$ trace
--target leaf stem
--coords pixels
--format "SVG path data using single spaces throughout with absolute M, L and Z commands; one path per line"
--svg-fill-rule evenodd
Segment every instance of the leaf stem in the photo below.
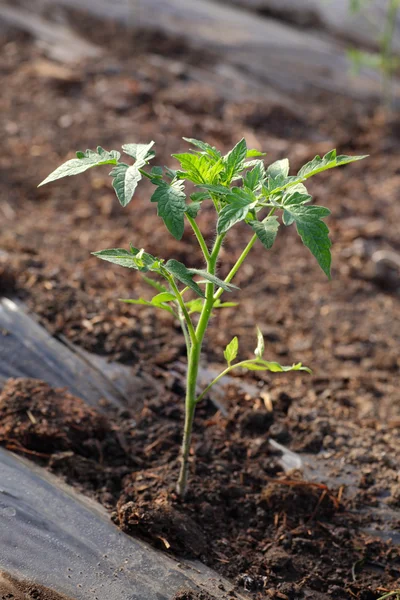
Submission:
M 225 283 L 230 283 L 230 282 L 236 274 L 239 269 L 257 240 L 256 234 L 254 234 L 242 252 L 237 261 L 225 279 Z M 224 289 L 220 288 L 214 295 L 214 300 L 219 299 L 223 293 Z M 269 212 L 267 216 L 263 220 L 263 222 L 273 215 L 277 208 L 278 207 L 273 207 Z
M 200 246 L 203 252 L 206 262 L 208 262 L 210 258 L 210 254 L 206 244 L 203 236 L 195 220 L 187 213 L 186 212 L 186 216 L 194 232 Z
M 184 319 L 186 323 L 189 334 L 193 345 L 197 342 L 196 334 L 190 317 L 178 288 L 172 276 L 168 274 L 166 276 L 176 297 L 178 303 Z
M 245 364 L 247 364 L 252 361 L 248 359 L 232 365 L 230 365 L 217 376 L 204 390 L 196 399 L 196 404 L 201 401 L 212 387 L 223 377 L 233 370 L 244 365 Z

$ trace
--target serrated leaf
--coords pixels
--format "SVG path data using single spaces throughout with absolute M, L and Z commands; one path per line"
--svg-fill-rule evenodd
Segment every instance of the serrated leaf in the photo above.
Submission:
M 298 176 L 304 179 L 306 179 L 318 173 L 335 167 L 340 166 L 364 159 L 367 155 L 356 156 L 350 157 L 352 156 L 341 155 L 337 156 L 336 150 L 332 150 L 322 157 L 322 158 L 318 155 L 311 161 L 305 164 L 298 172 Z
M 246 142 L 243 137 L 228 154 L 223 157 L 224 169 L 223 177 L 223 181 L 228 184 L 240 174 L 244 167 L 244 163 L 247 155 L 247 147 Z
M 258 327 L 257 328 L 257 346 L 255 350 L 254 351 L 255 356 L 259 359 L 263 359 L 262 358 L 265 348 L 264 338 L 262 333 Z
M 167 292 L 163 292 L 158 294 L 151 299 L 152 304 L 162 304 L 160 303 L 175 301 L 176 299 L 175 295 L 171 293 Z
M 224 353 L 225 360 L 226 360 L 229 366 L 230 366 L 231 362 L 237 358 L 239 344 L 238 343 L 238 338 L 235 336 L 231 341 L 226 347 Z
M 142 277 L 145 282 L 149 285 L 155 289 L 160 293 L 167 292 L 168 288 L 164 285 L 157 281 L 148 277 L 142 273 Z
M 200 298 L 196 298 L 196 299 L 185 302 L 185 305 L 188 310 L 189 314 L 197 313 L 201 313 L 203 309 L 204 301 Z
M 331 254 L 330 252 L 331 242 L 328 236 L 329 230 L 327 226 L 321 219 L 331 214 L 328 208 L 317 206 L 294 205 L 285 207 L 283 215 L 283 221 L 285 225 L 289 225 L 295 222 L 297 230 L 305 246 L 309 248 L 312 253 L 316 258 L 320 267 L 330 279 Z
M 217 233 L 220 235 L 226 232 L 234 225 L 238 222 L 245 219 L 250 209 L 251 204 L 248 201 L 239 199 L 227 205 L 223 207 L 223 208 L 219 214 L 217 225 Z
M 126 207 L 132 199 L 137 186 L 142 177 L 142 174 L 139 169 L 146 164 L 145 161 L 136 161 L 138 162 L 131 166 L 121 163 L 114 168 L 110 173 L 113 178 L 112 184 L 120 204 L 124 207 Z
M 279 224 L 278 218 L 275 216 L 271 216 L 262 222 L 258 221 L 249 221 L 249 225 L 251 226 L 257 237 L 261 242 L 266 249 L 270 249 L 275 241 L 278 232 Z
M 288 177 L 289 171 L 289 160 L 286 158 L 281 160 L 276 161 L 270 165 L 268 167 L 266 172 L 268 176 L 276 180 L 279 176 L 284 178 Z
M 143 160 L 147 161 L 152 159 L 156 154 L 150 149 L 154 146 L 155 142 L 151 141 L 150 143 L 146 144 L 136 144 L 134 143 L 122 145 L 123 152 L 136 160 Z
M 178 240 L 182 238 L 184 230 L 184 216 L 186 209 L 184 186 L 182 182 L 174 180 L 171 184 L 161 181 L 151 198 L 151 202 L 156 202 L 158 206 L 157 211 L 158 215 L 163 219 L 166 226 L 172 235 Z
M 208 192 L 195 192 L 190 195 L 190 199 L 194 202 L 192 203 L 199 203 L 210 198 L 210 196 Z
M 307 203 L 311 201 L 312 196 L 307 193 L 305 193 L 298 191 L 294 191 L 294 188 L 290 188 L 290 190 L 286 191 L 283 196 L 282 201 L 282 205 L 284 206 L 299 205 Z M 296 188 L 299 186 L 295 186 Z
M 252 191 L 256 190 L 262 182 L 262 179 L 264 175 L 264 168 L 263 163 L 260 161 L 256 163 L 256 164 L 252 170 L 247 172 L 243 180 L 243 185 Z
M 195 219 L 197 216 L 201 208 L 201 202 L 192 202 L 191 204 L 187 205 L 185 210 L 188 215 L 192 218 Z
M 183 139 L 192 145 L 199 148 L 205 153 L 212 157 L 216 160 L 219 160 L 221 157 L 221 153 L 214 147 L 200 140 L 189 138 L 183 137 Z
M 64 163 L 55 170 L 46 178 L 40 183 L 38 187 L 42 186 L 48 183 L 64 177 L 76 175 L 82 173 L 91 168 L 104 165 L 111 164 L 117 165 L 120 157 L 120 153 L 113 150 L 109 152 L 106 151 L 99 146 L 100 152 L 87 149 L 85 152 L 77 152 L 77 158 L 69 160 Z
M 180 177 L 191 181 L 196 184 L 208 183 L 212 184 L 224 167 L 222 159 L 216 160 L 208 155 L 197 153 L 184 153 L 171 155 L 179 161 L 183 170 L 180 174 Z
M 199 286 L 193 280 L 194 275 L 192 274 L 184 264 L 174 259 L 170 259 L 164 266 L 167 271 L 182 283 L 187 286 L 191 288 L 195 293 L 201 297 L 205 297 L 203 292 Z
M 159 272 L 162 261 L 153 256 L 152 255 L 131 246 L 131 252 L 121 248 L 109 249 L 91 253 L 101 259 L 123 267 L 132 268 L 143 272 L 152 271 Z
M 252 361 L 250 360 L 240 364 L 240 366 L 249 370 L 258 371 L 282 372 L 299 371 L 305 371 L 311 374 L 311 370 L 307 367 L 303 367 L 302 363 L 293 364 L 292 366 L 283 366 L 276 362 L 267 361 L 260 359 L 256 359 Z
M 231 293 L 233 289 L 239 289 L 238 287 L 230 283 L 225 282 L 216 276 L 211 274 L 206 271 L 192 268 L 187 270 L 194 275 L 199 275 L 204 279 L 216 285 L 224 290 Z

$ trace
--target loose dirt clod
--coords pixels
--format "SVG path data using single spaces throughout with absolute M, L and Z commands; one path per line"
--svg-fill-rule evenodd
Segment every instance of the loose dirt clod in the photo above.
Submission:
M 62 389 L 54 389 L 40 380 L 20 378 L 8 380 L 0 395 L 0 443 L 13 450 L 17 450 L 28 455 L 36 455 L 45 459 L 57 452 L 70 451 L 85 457 L 94 457 L 101 461 L 107 458 L 107 447 L 114 446 L 123 457 L 124 453 L 118 442 L 115 431 L 106 418 L 94 409 L 89 407 L 81 400 Z

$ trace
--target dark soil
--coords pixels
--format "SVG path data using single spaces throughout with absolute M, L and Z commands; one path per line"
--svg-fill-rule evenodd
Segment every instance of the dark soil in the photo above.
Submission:
M 8 574 L 1 572 L 0 575 L 0 600 L 73 600 L 65 596 L 36 583 L 27 581 L 20 581 Z
M 215 600 L 215 598 L 208 593 L 203 591 L 198 592 L 191 590 L 179 590 L 172 600 Z
M 199 84 L 191 78 L 191 65 L 196 62 L 193 51 L 162 38 L 141 36 L 136 54 L 125 51 L 133 41 L 123 30 L 109 26 L 103 32 L 109 49 L 106 57 L 74 67 L 72 80 L 58 79 L 43 68 L 44 53 L 29 37 L 11 33 L 2 37 L 0 65 L 3 80 L 0 125 L 5 133 L 0 163 L 0 250 L 0 293 L 17 293 L 53 335 L 62 335 L 84 348 L 154 374 L 163 380 L 165 392 L 131 414 L 109 411 L 106 418 L 67 393 L 30 380 L 9 382 L 0 398 L 1 443 L 43 463 L 107 506 L 121 528 L 167 551 L 198 558 L 235 580 L 238 586 L 262 598 L 354 598 L 370 600 L 400 585 L 400 550 L 369 527 L 388 528 L 379 515 L 382 506 L 393 508 L 389 531 L 399 529 L 400 389 L 398 384 L 400 328 L 399 275 L 389 257 L 377 263 L 375 251 L 399 253 L 400 189 L 398 124 L 384 125 L 380 112 L 342 99 L 311 95 L 303 100 L 304 119 L 295 118 L 267 99 L 227 101 L 214 87 Z M 201 267 L 193 237 L 187 230 L 181 243 L 174 242 L 157 219 L 144 184 L 127 210 L 116 203 L 106 169 L 36 190 L 36 185 L 73 150 L 100 145 L 109 149 L 130 141 L 156 139 L 160 163 L 172 164 L 167 155 L 182 149 L 181 136 L 199 137 L 226 149 L 244 135 L 250 146 L 268 151 L 269 161 L 289 155 L 294 169 L 315 155 L 337 146 L 341 153 L 371 153 L 369 160 L 322 176 L 311 183 L 315 200 L 330 207 L 334 258 L 333 282 L 328 282 L 292 230 L 284 231 L 269 254 L 259 248 L 234 281 L 243 289 L 231 299 L 241 301 L 241 311 L 219 311 L 210 330 L 204 353 L 208 363 L 222 363 L 223 348 L 233 335 L 239 335 L 241 357 L 249 356 L 255 345 L 255 322 L 265 334 L 267 357 L 289 364 L 300 360 L 313 368 L 314 375 L 258 375 L 248 379 L 260 392 L 246 395 L 231 386 L 226 394 L 224 414 L 208 400 L 198 407 L 192 448 L 191 485 L 184 505 L 174 493 L 183 417 L 182 365 L 186 355 L 177 324 L 166 316 L 120 304 L 116 298 L 149 296 L 141 277 L 96 261 L 89 252 L 103 248 L 133 245 Z M 314 459 L 314 474 L 284 473 L 278 452 L 269 445 L 269 438 Z M 246 229 L 238 227 L 224 247 L 219 273 L 224 277 L 246 241 Z M 211 241 L 215 224 L 206 208 L 198 219 Z M 101 34 L 101 26 L 89 28 L 82 17 L 79 29 Z

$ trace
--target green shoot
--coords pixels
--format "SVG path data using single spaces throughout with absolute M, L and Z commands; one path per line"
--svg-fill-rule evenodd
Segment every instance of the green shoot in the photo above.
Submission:
M 263 153 L 248 147 L 244 138 L 226 155 L 203 141 L 188 139 L 189 144 L 194 147 L 191 151 L 174 155 L 179 164 L 178 170 L 148 166 L 155 156 L 152 141 L 148 144 L 128 144 L 122 147 L 123 152 L 134 161 L 132 165 L 120 161 L 121 154 L 116 151 L 107 152 L 99 147 L 94 151 L 78 152 L 76 159 L 69 160 L 47 177 L 41 185 L 63 177 L 81 173 L 92 167 L 111 164 L 114 190 L 121 205 L 125 206 L 131 201 L 139 181 L 145 176 L 156 187 L 150 201 L 157 204 L 157 212 L 170 233 L 178 240 L 182 238 L 186 224 L 192 229 L 204 259 L 204 269 L 195 269 L 175 260 L 154 256 L 132 245 L 127 249 L 115 248 L 102 250 L 92 253 L 97 257 L 118 266 L 138 270 L 145 280 L 157 293 L 150 299 L 122 299 L 126 303 L 153 307 L 168 312 L 179 321 L 186 342 L 188 363 L 186 385 L 185 418 L 177 492 L 182 498 L 187 490 L 189 459 L 193 421 L 197 404 L 206 397 L 210 389 L 225 375 L 235 369 L 272 372 L 311 371 L 300 363 L 284 366 L 264 358 L 265 346 L 261 331 L 257 327 L 257 346 L 252 357 L 237 361 L 239 342 L 235 336 L 223 352 L 228 366 L 202 391 L 198 391 L 198 372 L 203 341 L 211 318 L 216 310 L 238 306 L 236 302 L 221 302 L 221 295 L 238 290 L 232 280 L 258 240 L 266 250 L 273 246 L 280 226 L 289 227 L 294 224 L 303 243 L 311 252 L 326 275 L 330 278 L 331 260 L 329 232 L 324 220 L 330 214 L 327 208 L 310 204 L 312 199 L 304 184 L 310 178 L 323 171 L 360 160 L 365 156 L 339 156 L 334 149 L 323 157 L 317 156 L 305 165 L 294 175 L 289 175 L 289 163 L 287 159 L 277 161 L 266 167 L 262 159 Z M 237 223 L 243 223 L 250 235 L 250 239 L 224 281 L 217 274 L 217 266 L 223 242 Z M 216 216 L 216 238 L 209 247 L 195 219 L 205 201 L 214 205 Z M 188 183 L 196 187 L 196 191 L 188 195 L 186 188 Z
M 377 40 L 379 48 L 379 52 L 371 52 L 359 50 L 355 48 L 349 49 L 348 55 L 352 62 L 353 70 L 356 74 L 363 67 L 368 67 L 380 72 L 382 79 L 382 95 L 385 106 L 388 111 L 391 107 L 392 101 L 392 79 L 393 75 L 400 65 L 400 60 L 394 55 L 393 46 L 397 18 L 400 6 L 400 0 L 388 0 L 385 22 L 382 33 L 380 33 Z M 350 12 L 355 13 L 360 11 L 369 4 L 369 0 L 349 0 L 349 6 Z M 374 28 L 376 24 L 371 21 L 371 24 Z M 368 12 L 364 13 L 368 18 Z

